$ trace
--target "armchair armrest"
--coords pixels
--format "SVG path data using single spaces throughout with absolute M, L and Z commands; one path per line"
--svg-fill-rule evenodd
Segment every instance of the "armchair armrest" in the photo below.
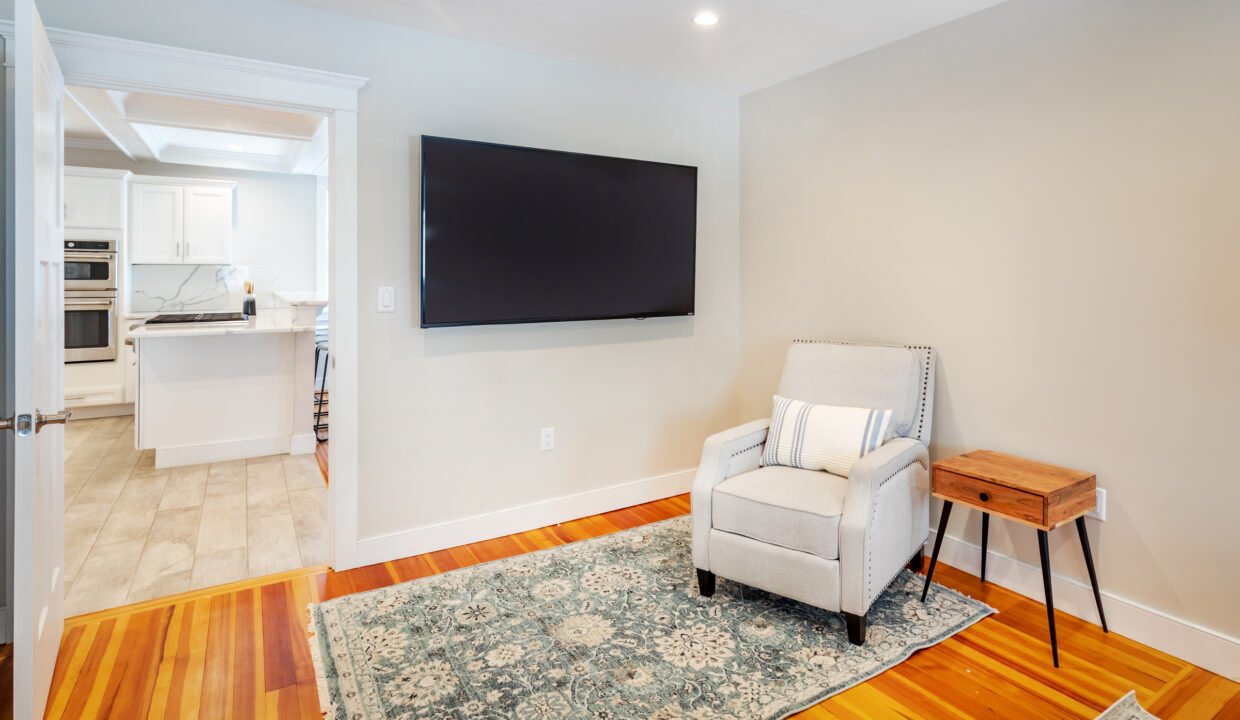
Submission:
M 872 601 L 881 593 L 927 537 L 929 518 L 929 457 L 927 448 L 914 438 L 895 438 L 854 464 L 849 475 L 849 485 L 840 527 L 841 605 L 845 612 L 863 616 Z
M 729 477 L 758 468 L 770 423 L 769 418 L 764 418 L 711 435 L 705 441 L 700 464 L 692 487 L 691 500 L 693 527 L 693 555 L 695 567 L 709 571 L 708 541 L 711 524 L 711 498 L 714 487 Z

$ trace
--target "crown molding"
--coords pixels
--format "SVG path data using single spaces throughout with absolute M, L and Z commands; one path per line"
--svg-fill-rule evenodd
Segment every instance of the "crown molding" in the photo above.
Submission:
M 57 28 L 47 27 L 46 32 L 54 48 L 79 48 L 145 57 L 150 59 L 170 60 L 220 69 L 240 71 L 283 79 L 360 91 L 368 82 L 368 78 L 340 73 L 170 46 Z M 14 21 L 0 19 L 0 33 L 6 40 L 15 37 Z

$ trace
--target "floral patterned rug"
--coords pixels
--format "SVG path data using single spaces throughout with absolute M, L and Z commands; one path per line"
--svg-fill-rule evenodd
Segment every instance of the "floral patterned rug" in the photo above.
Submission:
M 938 643 L 995 611 L 992 607 L 935 584 L 925 605 L 919 602 L 922 578 L 903 571 L 869 611 L 867 643 L 860 647 L 848 645 L 842 616 L 721 579 L 713 598 L 698 595 L 690 548 L 690 518 L 685 516 L 597 538 L 340 598 L 311 607 L 310 639 L 322 705 L 328 717 L 346 720 L 412 719 L 562 719 L 782 718 L 876 675 L 922 648 Z
M 1129 692 L 1118 700 L 1113 705 L 1098 716 L 1097 720 L 1158 720 L 1158 718 L 1147 711 L 1138 703 L 1134 690 Z

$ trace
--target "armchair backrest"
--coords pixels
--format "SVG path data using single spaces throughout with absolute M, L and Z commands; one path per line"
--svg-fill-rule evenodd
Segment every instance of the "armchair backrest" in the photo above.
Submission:
M 811 403 L 893 410 L 893 426 L 896 436 L 913 438 L 925 445 L 929 445 L 932 421 L 936 352 L 928 346 L 870 345 L 833 341 L 796 340 L 788 352 L 777 393 L 783 396 Z

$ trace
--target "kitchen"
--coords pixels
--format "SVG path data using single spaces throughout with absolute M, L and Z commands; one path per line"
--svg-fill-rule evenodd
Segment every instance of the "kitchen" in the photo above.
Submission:
M 74 416 L 66 432 L 65 514 L 66 602 L 71 615 L 326 562 L 326 483 L 315 455 L 325 457 L 327 421 L 326 270 L 326 142 L 322 117 L 145 94 L 70 87 L 66 100 L 65 237 L 65 395 Z

